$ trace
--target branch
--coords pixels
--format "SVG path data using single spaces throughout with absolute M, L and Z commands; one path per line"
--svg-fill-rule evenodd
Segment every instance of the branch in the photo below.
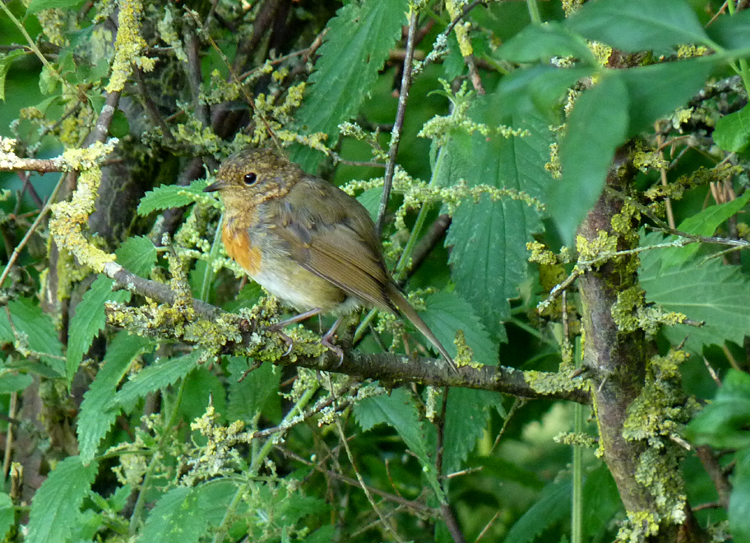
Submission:
M 441 359 L 415 359 L 402 355 L 389 353 L 369 354 L 346 350 L 341 364 L 337 354 L 328 351 L 321 357 L 305 356 L 295 352 L 274 362 L 279 365 L 301 367 L 350 375 L 359 378 L 370 378 L 392 383 L 411 382 L 434 386 L 453 386 L 494 391 L 532 399 L 562 399 L 588 404 L 589 396 L 584 379 L 575 379 L 569 374 L 523 371 L 503 366 L 461 366 L 456 373 Z M 103 273 L 129 291 L 148 297 L 162 304 L 175 306 L 182 294 L 170 289 L 167 285 L 138 277 L 114 262 L 104 264 Z M 245 357 L 249 349 L 257 344 L 257 331 L 252 327 L 238 326 L 237 339 L 229 340 L 223 347 L 222 354 L 234 354 Z M 210 321 L 225 319 L 232 315 L 219 308 L 199 300 L 192 300 L 193 309 L 198 316 Z M 168 325 L 152 331 L 165 337 L 196 344 L 176 335 L 174 327 Z M 108 315 L 113 316 L 113 309 L 108 309 Z

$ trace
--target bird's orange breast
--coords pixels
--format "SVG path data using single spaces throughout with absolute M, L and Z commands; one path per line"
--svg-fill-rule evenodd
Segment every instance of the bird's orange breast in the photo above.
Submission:
M 233 228 L 228 224 L 224 226 L 222 233 L 222 238 L 227 254 L 232 258 L 252 277 L 259 273 L 262 261 L 262 256 L 259 247 L 253 245 L 247 229 L 243 228 L 238 229 Z

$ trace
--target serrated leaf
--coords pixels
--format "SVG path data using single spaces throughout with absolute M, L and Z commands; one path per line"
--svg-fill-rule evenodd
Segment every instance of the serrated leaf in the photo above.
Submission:
M 17 50 L 16 51 L 12 51 L 6 54 L 0 54 L 0 100 L 5 101 L 5 82 L 7 74 L 14 59 L 15 59 L 26 54 L 25 51 Z
M 85 394 L 80 409 L 77 425 L 77 429 L 81 458 L 84 463 L 90 462 L 96 454 L 99 444 L 114 423 L 120 410 L 111 408 L 111 401 L 114 396 L 118 385 L 127 372 L 133 359 L 141 353 L 150 343 L 147 339 L 121 331 L 114 338 L 108 348 L 102 365 L 94 380 Z
M 510 306 L 508 299 L 518 297 L 518 286 L 526 279 L 528 265 L 526 243 L 542 228 L 539 210 L 524 202 L 505 198 L 495 201 L 484 194 L 476 204 L 471 198 L 461 204 L 455 212 L 446 240 L 446 246 L 452 246 L 450 260 L 452 267 L 451 276 L 456 285 L 456 291 L 471 303 L 482 323 L 494 339 L 505 341 L 505 330 L 501 323 L 510 318 Z M 551 136 L 546 121 L 532 115 L 527 115 L 513 123 L 513 128 L 529 130 L 529 136 L 506 139 L 496 138 L 489 140 L 483 136 L 475 135 L 472 140 L 472 153 L 465 179 L 468 186 L 487 185 L 494 187 L 516 189 L 539 199 L 551 179 L 543 165 L 548 161 Z M 479 109 L 483 122 L 494 123 L 496 95 L 492 97 Z
M 7 311 L 0 311 L 0 342 L 14 343 L 15 339 L 13 328 L 20 334 L 24 335 L 26 344 L 42 362 L 56 373 L 59 378 L 65 376 L 65 362 L 62 356 L 62 348 L 53 323 L 49 316 L 43 313 L 42 309 L 34 304 L 30 299 L 22 298 L 9 302 L 7 306 Z M 7 319 L 10 312 L 11 320 Z
M 84 499 L 88 494 L 98 471 L 98 464 L 93 462 L 85 466 L 77 455 L 63 460 L 44 482 L 34 496 L 29 517 L 27 543 L 58 543 L 65 540 L 70 536 L 78 518 L 79 509 Z
M 750 375 L 730 368 L 713 401 L 689 423 L 686 429 L 686 436 L 697 445 L 707 444 L 717 448 L 741 448 L 750 446 L 750 389 Z
M 112 401 L 110 405 L 121 408 L 127 412 L 131 411 L 139 399 L 144 397 L 149 393 L 166 387 L 175 383 L 184 377 L 196 367 L 200 352 L 196 349 L 189 354 L 181 357 L 171 359 L 164 362 L 158 361 L 141 371 L 132 379 L 125 384 Z
M 499 48 L 496 53 L 501 58 L 518 63 L 529 63 L 537 61 L 547 63 L 549 59 L 556 56 L 563 57 L 575 57 L 590 65 L 596 65 L 596 60 L 587 45 L 586 41 L 557 22 L 549 22 L 542 25 L 529 25 Z
M 690 4 L 683 0 L 660 0 L 656 3 L 652 0 L 601 0 L 586 4 L 572 16 L 566 20 L 565 26 L 589 39 L 605 43 L 623 51 L 631 52 L 654 50 L 661 53 L 679 45 L 693 43 L 710 45 L 710 41 Z
M 116 251 L 117 262 L 132 273 L 139 276 L 147 276 L 154 266 L 157 260 L 157 250 L 151 240 L 143 236 L 135 236 L 127 239 Z
M 405 390 L 401 388 L 392 391 L 390 395 L 371 396 L 354 405 L 355 418 L 364 432 L 376 425 L 384 423 L 394 428 L 404 441 L 407 447 L 416 455 L 423 467 L 423 472 L 438 497 L 442 498 L 442 490 L 438 482 L 435 464 L 429 457 L 425 438 L 417 409 L 413 397 Z
M 445 417 L 444 434 L 443 441 L 444 445 L 443 474 L 448 474 L 459 470 L 471 451 L 475 448 L 477 441 L 482 435 L 487 426 L 488 418 L 491 410 L 502 404 L 502 395 L 495 392 L 452 387 L 449 389 Z
M 746 105 L 740 110 L 724 116 L 719 119 L 713 132 L 712 136 L 717 146 L 726 151 L 731 152 L 741 152 L 747 147 L 750 142 L 750 106 Z
M 109 301 L 124 303 L 130 300 L 131 294 L 128 290 L 113 291 L 114 281 L 101 274 L 84 295 L 81 302 L 77 305 L 69 327 L 69 341 L 67 353 L 67 373 L 68 379 L 72 379 L 85 354 L 100 331 L 104 329 L 106 324 L 105 303 Z M 154 266 L 157 256 L 156 249 L 151 241 L 144 237 L 137 236 L 128 239 L 116 250 L 117 262 L 136 275 L 145 275 Z
M 615 514 L 623 510 L 622 500 L 613 477 L 606 465 L 602 464 L 586 476 L 583 489 L 583 501 L 585 505 L 583 513 L 583 522 L 584 532 L 588 535 L 588 539 L 584 538 L 585 541 L 602 541 L 601 534 L 607 530 Z
M 141 536 L 138 540 L 139 543 L 198 543 L 208 527 L 205 517 L 201 513 L 198 507 L 198 492 L 191 488 L 179 487 L 171 490 L 160 498 L 151 512 L 143 529 Z
M 0 493 L 0 536 L 4 539 L 8 532 L 15 522 L 15 509 L 12 500 L 8 494 Z
M 682 312 L 695 321 L 706 321 L 702 327 L 679 325 L 664 328 L 665 335 L 677 344 L 687 337 L 686 347 L 694 352 L 701 352 L 703 344 L 723 344 L 726 340 L 742 344 L 745 335 L 750 335 L 750 314 L 747 310 L 750 305 L 750 279 L 742 273 L 739 266 L 724 265 L 715 258 L 704 262 L 692 260 L 683 265 L 663 269 L 661 249 L 641 252 L 641 268 L 639 274 L 641 285 L 646 292 L 647 301 L 659 304 L 669 311 Z M 652 245 L 663 241 L 662 235 L 652 234 L 646 237 L 645 245 Z
M 552 184 L 548 193 L 548 209 L 558 228 L 564 243 L 570 246 L 580 223 L 599 198 L 616 149 L 624 141 L 628 125 L 628 97 L 626 88 L 619 76 L 603 77 L 601 82 L 581 95 L 576 102 L 568 123 L 567 134 L 560 146 L 560 160 L 563 170 L 563 176 L 561 180 Z
M 467 344 L 474 352 L 474 360 L 480 364 L 491 365 L 498 365 L 498 343 L 493 341 L 474 311 L 472 306 L 462 297 L 454 292 L 441 291 L 430 296 L 426 301 L 426 308 L 420 315 L 436 336 L 454 358 L 458 352 L 454 342 L 456 331 L 461 329 L 464 333 Z
M 230 373 L 227 418 L 230 422 L 237 420 L 251 421 L 261 409 L 272 394 L 277 394 L 279 385 L 280 373 L 275 371 L 273 364 L 264 364 L 246 376 L 242 382 L 238 382 L 239 379 L 248 368 L 248 359 L 237 357 L 230 357 L 228 367 Z
M 65 9 L 75 7 L 81 4 L 83 0 L 32 0 L 29 5 L 26 11 L 27 15 L 39 12 L 40 11 L 48 9 Z
M 171 185 L 164 185 L 146 193 L 138 205 L 137 212 L 141 217 L 149 214 L 154 211 L 186 206 L 196 202 L 205 202 L 210 201 L 209 197 L 201 191 L 209 184 L 207 180 L 201 179 L 192 182 L 189 186 Z
M 8 394 L 22 390 L 28 386 L 34 381 L 30 374 L 20 374 L 10 371 L 5 371 L 0 377 L 0 394 Z
M 700 90 L 716 65 L 716 60 L 709 58 L 704 59 L 692 59 L 676 62 L 669 62 L 623 70 L 616 70 L 616 74 L 626 85 L 629 99 L 628 106 L 629 122 L 627 136 L 635 136 L 645 131 L 653 130 L 653 122 L 683 105 Z
M 570 515 L 571 501 L 571 485 L 568 481 L 552 483 L 543 489 L 536 503 L 524 513 L 522 517 L 512 526 L 504 540 L 504 543 L 530 543 L 543 531 L 553 526 Z
M 366 208 L 374 222 L 376 221 L 379 209 L 380 201 L 382 199 L 383 187 L 375 187 L 365 191 L 357 197 L 357 200 Z
M 680 231 L 701 236 L 712 236 L 721 224 L 741 210 L 750 199 L 750 192 L 727 203 L 712 206 L 686 219 L 676 228 Z M 698 243 L 693 243 L 686 246 L 678 248 L 661 249 L 662 269 L 672 266 L 682 264 L 694 256 L 702 246 Z M 675 235 L 671 236 L 664 241 L 670 241 L 676 239 Z
M 407 0 L 367 0 L 361 3 L 350 3 L 341 8 L 327 26 L 326 40 L 319 50 L 320 55 L 313 73 L 309 79 L 311 86 L 297 115 L 297 120 L 304 133 L 311 134 L 322 132 L 328 135 L 328 144 L 333 144 L 338 135 L 338 125 L 352 116 L 361 105 L 400 34 L 409 8 Z M 297 149 L 293 154 L 293 160 L 308 172 L 316 170 L 321 154 L 306 147 Z
M 734 476 L 732 479 L 732 491 L 730 497 L 728 513 L 730 530 L 734 541 L 750 541 L 750 451 L 744 449 L 736 454 L 737 463 L 734 470 Z

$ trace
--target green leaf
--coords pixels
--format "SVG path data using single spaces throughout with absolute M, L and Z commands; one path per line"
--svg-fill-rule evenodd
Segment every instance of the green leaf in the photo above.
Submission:
M 246 376 L 242 382 L 237 382 L 248 367 L 248 360 L 240 357 L 230 357 L 228 368 L 230 374 L 227 419 L 231 422 L 238 420 L 250 422 L 263 407 L 272 394 L 278 394 L 280 372 L 274 370 L 273 364 L 264 364 Z
M 701 236 L 712 236 L 721 224 L 741 210 L 750 199 L 750 191 L 742 196 L 724 204 L 714 205 L 686 219 L 676 228 L 680 231 Z M 680 248 L 661 249 L 662 269 L 682 264 L 694 256 L 702 246 L 698 243 L 693 243 Z M 676 240 L 676 236 L 671 236 L 664 241 Z
M 502 395 L 494 392 L 451 387 L 449 391 L 446 409 L 443 441 L 444 445 L 443 474 L 448 474 L 459 470 L 471 451 L 475 448 L 477 441 L 483 434 L 486 428 L 491 409 L 502 407 Z
M 745 373 L 730 369 L 714 399 L 686 428 L 686 436 L 697 445 L 707 444 L 717 448 L 735 448 L 750 447 L 750 381 L 750 375 Z
M 585 505 L 583 513 L 583 523 L 584 531 L 588 538 L 584 537 L 584 541 L 602 541 L 602 534 L 607 530 L 616 514 L 623 509 L 622 500 L 613 477 L 606 465 L 603 463 L 586 476 L 583 489 L 583 501 Z
M 336 531 L 336 527 L 330 524 L 322 527 L 309 534 L 301 543 L 329 543 L 335 540 Z
M 474 350 L 474 361 L 487 365 L 498 365 L 498 343 L 493 341 L 475 313 L 472 306 L 463 298 L 455 292 L 440 291 L 430 296 L 426 301 L 426 309 L 419 314 L 452 356 L 456 357 L 457 349 L 454 343 L 455 333 L 458 329 L 463 330 L 467 344 Z
M 745 105 L 741 110 L 724 116 L 717 121 L 713 136 L 714 142 L 722 149 L 729 152 L 740 152 L 747 148 L 750 138 L 750 105 Z
M 184 377 L 197 366 L 200 352 L 196 349 L 187 355 L 162 362 L 158 361 L 140 372 L 123 386 L 109 405 L 120 407 L 127 412 L 131 411 L 139 399 L 154 391 L 159 390 L 175 383 Z
M 28 386 L 34 381 L 30 374 L 19 374 L 11 371 L 6 371 L 0 375 L 0 394 L 8 394 L 22 390 Z
M 42 309 L 27 298 L 21 298 L 8 303 L 7 308 L 10 314 L 11 320 L 9 321 L 7 311 L 0 311 L 0 342 L 14 343 L 16 338 L 13 332 L 13 326 L 17 333 L 21 335 L 22 343 L 32 351 L 32 356 L 38 356 L 41 361 L 50 368 L 61 378 L 65 375 L 65 364 L 62 354 L 62 348 L 53 323 L 49 316 L 43 313 Z
M 329 144 L 334 144 L 339 132 L 338 125 L 355 114 L 372 86 L 390 51 L 400 36 L 402 25 L 406 23 L 406 14 L 409 8 L 407 0 L 367 0 L 361 3 L 352 2 L 341 8 L 327 26 L 326 42 L 321 46 L 315 72 L 308 78 L 311 86 L 297 115 L 297 121 L 304 134 L 313 134 L 319 132 L 327 134 Z M 292 158 L 297 163 L 306 171 L 315 171 L 321 155 L 310 148 L 298 147 Z
M 104 329 L 106 324 L 105 303 L 109 301 L 123 303 L 130 300 L 131 293 L 126 290 L 112 292 L 115 282 L 101 274 L 84 295 L 81 302 L 77 305 L 69 327 L 70 331 L 67 355 L 67 373 L 68 379 L 72 379 L 85 354 L 100 331 Z M 157 254 L 154 245 L 148 238 L 138 236 L 130 238 L 116 251 L 117 261 L 124 267 L 136 275 L 146 275 L 156 263 Z
M 354 413 L 357 421 L 363 431 L 367 431 L 377 424 L 385 423 L 394 428 L 404 441 L 406 445 L 417 457 L 422 465 L 424 474 L 438 497 L 442 497 L 442 491 L 438 482 L 436 470 L 434 463 L 429 457 L 425 437 L 416 406 L 412 397 L 406 390 L 400 388 L 392 391 L 390 395 L 371 396 L 354 405 Z
M 188 187 L 177 185 L 164 185 L 146 193 L 140 202 L 137 211 L 140 216 L 145 216 L 154 211 L 186 206 L 196 202 L 211 202 L 215 200 L 201 191 L 208 185 L 208 180 L 200 179 L 192 182 Z
M 729 509 L 729 526 L 734 541 L 750 541 L 750 451 L 746 450 L 738 451 L 736 456 L 737 464 L 734 470 L 734 476 L 732 480 L 732 491 L 730 496 Z
M 5 79 L 12 63 L 15 59 L 26 54 L 24 50 L 15 50 L 17 51 L 12 51 L 6 54 L 0 54 L 0 100 L 5 101 Z
M 12 500 L 8 494 L 0 493 L 0 535 L 5 541 L 5 537 L 15 522 L 15 509 Z
M 91 488 L 98 470 L 98 465 L 95 461 L 88 465 L 84 465 L 79 457 L 75 456 L 64 459 L 44 482 L 34 496 L 29 517 L 27 543 L 58 543 L 67 539 L 76 525 L 81 504 Z
M 83 0 L 32 0 L 29 5 L 26 11 L 27 15 L 48 9 L 66 9 L 75 7 L 81 5 Z
M 626 84 L 629 100 L 628 104 L 629 122 L 627 136 L 634 136 L 646 131 L 653 131 L 653 123 L 684 104 L 701 89 L 717 63 L 713 58 L 693 59 L 675 62 L 669 62 L 613 72 Z
M 709 37 L 717 44 L 727 49 L 743 49 L 750 48 L 750 11 L 745 10 L 737 12 L 731 16 L 723 16 L 719 17 L 710 25 L 705 29 Z
M 551 185 L 548 195 L 548 209 L 558 228 L 565 244 L 572 245 L 577 228 L 581 222 L 600 196 L 617 147 L 624 141 L 628 124 L 628 97 L 625 85 L 619 77 L 605 75 L 600 83 L 582 94 L 576 102 L 568 123 L 567 134 L 560 147 L 560 160 L 563 170 L 563 178 Z
M 146 349 L 150 343 L 147 339 L 121 331 L 114 338 L 108 348 L 102 365 L 94 380 L 85 394 L 78 417 L 77 429 L 81 458 L 84 463 L 90 462 L 96 454 L 99 444 L 114 423 L 120 410 L 111 408 L 111 403 L 119 383 L 126 374 L 133 359 Z
M 139 543 L 198 543 L 208 527 L 208 523 L 198 507 L 198 492 L 193 488 L 179 487 L 171 490 L 160 498 L 151 512 L 147 520 L 140 538 L 138 539 Z
M 129 301 L 131 293 L 125 290 L 113 292 L 114 281 L 102 275 L 95 280 L 91 287 L 84 295 L 80 303 L 76 306 L 74 314 L 70 322 L 70 336 L 67 353 L 67 378 L 72 380 L 85 354 L 100 331 L 104 329 L 106 324 L 105 305 L 107 301 L 123 303 Z
M 588 47 L 586 41 L 557 22 L 549 22 L 542 25 L 529 25 L 515 36 L 499 48 L 496 53 L 499 57 L 512 62 L 521 63 L 530 63 L 538 61 L 546 64 L 551 57 L 575 57 L 590 65 L 596 65 L 596 59 Z
M 456 291 L 471 303 L 481 322 L 494 338 L 505 341 L 505 331 L 501 323 L 510 318 L 510 306 L 508 299 L 518 297 L 518 286 L 526 279 L 528 266 L 526 243 L 542 228 L 539 211 L 525 202 L 503 198 L 495 202 L 484 194 L 477 203 L 470 197 L 456 209 L 446 240 L 446 246 L 452 246 L 450 261 L 452 265 L 451 276 L 456 285 Z M 505 187 L 524 192 L 533 197 L 540 198 L 551 179 L 543 164 L 548 161 L 551 138 L 547 122 L 533 115 L 526 115 L 512 124 L 513 128 L 528 130 L 529 135 L 524 137 L 486 139 L 478 134 L 473 136 L 467 172 L 463 176 L 468 186 L 486 185 L 499 188 Z M 481 122 L 494 123 L 496 96 L 492 96 L 479 109 Z M 445 151 L 450 156 L 454 151 L 449 147 L 441 152 L 441 160 Z
M 647 301 L 659 304 L 669 311 L 682 312 L 695 321 L 706 321 L 703 327 L 680 325 L 664 328 L 665 335 L 676 344 L 687 338 L 686 348 L 700 353 L 703 344 L 722 344 L 726 341 L 732 341 L 741 345 L 745 335 L 750 335 L 750 314 L 747 310 L 750 305 L 750 279 L 742 273 L 739 266 L 725 265 L 716 259 L 700 262 L 692 260 L 683 265 L 663 269 L 661 250 L 652 250 L 641 253 L 641 269 L 639 273 L 641 285 L 646 292 Z M 642 245 L 652 245 L 664 240 L 659 234 L 650 234 Z
M 503 543 L 528 543 L 536 539 L 538 535 L 570 515 L 571 501 L 571 482 L 565 481 L 550 484 L 543 489 L 536 503 L 513 525 L 505 538 Z
M 380 201 L 382 200 L 383 187 L 375 187 L 365 191 L 356 198 L 368 211 L 374 223 L 376 221 L 379 210 Z
M 710 45 L 710 41 L 690 4 L 683 0 L 660 0 L 656 3 L 652 0 L 601 0 L 586 4 L 565 22 L 568 28 L 579 33 L 588 39 L 602 42 L 624 51 L 633 52 L 648 50 L 663 52 L 682 44 L 697 43 Z

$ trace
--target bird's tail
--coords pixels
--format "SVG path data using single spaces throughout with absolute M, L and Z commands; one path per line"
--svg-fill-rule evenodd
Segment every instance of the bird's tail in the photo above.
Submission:
M 448 363 L 452 370 L 458 371 L 452 358 L 445 348 L 418 314 L 412 307 L 394 284 L 391 283 L 386 286 L 386 291 L 392 303 L 435 347 Z

